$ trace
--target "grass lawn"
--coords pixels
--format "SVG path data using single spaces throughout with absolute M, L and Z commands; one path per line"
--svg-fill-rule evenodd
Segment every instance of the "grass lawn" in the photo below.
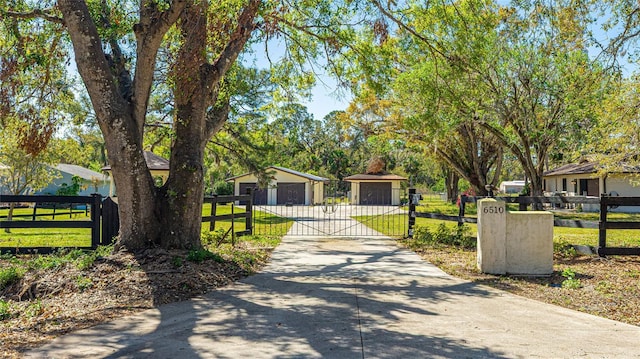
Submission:
M 11 229 L 11 234 L 0 229 L 0 247 L 89 247 L 91 243 L 91 230 L 86 228 L 50 228 L 44 229 L 28 228 L 26 229 Z M 254 234 L 281 236 L 285 234 L 292 225 L 294 221 L 259 211 L 253 211 Z M 54 219 L 52 209 L 44 209 L 38 208 L 36 220 L 47 220 L 66 221 L 70 220 L 89 221 L 91 216 L 82 211 L 69 215 L 68 209 L 57 209 Z M 14 213 L 14 221 L 32 221 L 33 208 L 15 208 Z M 216 221 L 216 231 L 225 233 L 231 228 L 232 220 Z M 223 215 L 232 213 L 231 204 L 223 205 L 217 204 L 217 215 Z M 235 232 L 240 232 L 246 229 L 244 218 L 237 218 L 233 223 Z M 211 204 L 205 204 L 203 210 L 203 216 L 209 216 L 211 212 Z M 9 209 L 0 209 L 0 219 L 5 221 Z M 237 206 L 232 210 L 236 213 L 244 213 L 246 209 L 242 206 Z M 202 225 L 203 232 L 208 233 L 210 227 L 209 223 L 205 221 Z
M 253 211 L 253 233 L 257 235 L 284 236 L 293 224 L 293 220 L 282 217 L 269 213 L 260 211 Z M 226 232 L 231 228 L 232 220 L 216 221 L 215 230 L 219 232 Z M 246 225 L 245 218 L 238 218 L 233 221 L 234 231 L 238 232 L 246 230 Z M 232 210 L 232 206 L 229 204 L 224 205 L 218 204 L 216 211 L 217 215 L 231 214 Z M 203 211 L 203 216 L 207 216 L 211 215 L 211 204 L 205 204 Z M 236 213 L 245 213 L 245 206 L 236 206 L 233 210 Z M 208 232 L 210 228 L 209 221 L 202 224 L 202 231 Z
M 6 233 L 4 229 L 0 230 L 0 247 L 48 247 L 52 246 L 63 247 L 89 247 L 91 244 L 91 229 L 87 228 L 49 228 L 43 229 L 31 228 L 10 229 L 11 233 Z M 83 210 L 74 210 L 74 213 L 70 214 L 68 209 L 56 209 L 54 214 L 54 209 L 44 208 L 38 208 L 36 214 L 37 214 L 36 221 L 67 221 L 71 220 L 76 221 L 90 221 L 90 215 Z M 15 208 L 13 221 L 32 221 L 33 208 Z M 8 214 L 8 209 L 0 209 L 0 219 L 5 221 Z

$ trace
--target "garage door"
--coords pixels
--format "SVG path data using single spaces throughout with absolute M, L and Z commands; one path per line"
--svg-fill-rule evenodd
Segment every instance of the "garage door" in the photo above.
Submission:
M 305 204 L 305 183 L 281 183 L 279 182 L 277 186 L 277 204 L 287 204 L 296 205 Z
M 258 189 L 256 183 L 239 183 L 239 194 L 246 194 L 246 190 L 249 188 L 254 188 L 254 205 L 267 205 L 267 189 Z M 241 202 L 240 204 L 246 204 Z
M 391 205 L 391 182 L 384 183 L 372 182 L 373 183 L 364 182 L 360 182 L 360 199 L 359 203 L 365 205 Z

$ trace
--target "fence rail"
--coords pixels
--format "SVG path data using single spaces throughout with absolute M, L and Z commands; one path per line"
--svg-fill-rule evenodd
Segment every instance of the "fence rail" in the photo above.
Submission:
M 0 196 L 0 203 L 34 203 L 37 208 L 38 204 L 46 203 L 67 204 L 81 204 L 90 205 L 90 220 L 86 221 L 12 221 L 4 220 L 0 221 L 0 229 L 25 228 L 91 228 L 91 246 L 87 247 L 81 247 L 81 249 L 94 249 L 101 244 L 100 238 L 101 218 L 101 196 L 97 194 L 89 196 L 40 196 L 4 195 Z M 6 252 L 15 253 L 20 251 L 27 252 L 47 253 L 52 251 L 57 247 L 0 247 L 0 252 Z M 35 220 L 35 211 L 33 217 Z
M 611 197 L 603 194 L 600 199 L 600 213 L 598 254 L 602 257 L 609 255 L 640 255 L 640 247 L 607 247 L 606 241 L 608 229 L 640 229 L 640 222 L 610 221 L 607 218 L 609 210 L 618 206 L 640 206 L 640 197 Z
M 534 204 L 551 204 L 555 205 L 574 204 L 596 204 L 600 206 L 600 221 L 594 221 L 554 219 L 554 227 L 587 228 L 599 230 L 599 240 L 597 248 L 598 255 L 602 257 L 609 255 L 640 255 L 640 247 L 607 247 L 606 240 L 607 230 L 634 229 L 640 229 L 640 222 L 620 221 L 611 221 L 606 218 L 611 209 L 620 206 L 640 206 L 640 197 L 612 197 L 603 194 L 600 198 L 577 196 L 544 196 L 490 197 L 511 204 L 519 204 L 519 211 L 526 211 L 528 206 Z M 419 204 L 420 194 L 416 193 L 415 189 L 409 189 L 409 227 L 408 236 L 412 237 L 416 218 L 426 218 L 457 222 L 460 226 L 466 223 L 477 223 L 477 217 L 465 217 L 466 203 L 474 203 L 487 197 L 460 196 L 460 206 L 458 216 L 417 212 L 415 207 Z
M 103 201 L 100 195 L 96 194 L 89 196 L 47 196 L 43 195 L 31 196 L 0 195 L 0 203 L 34 203 L 34 214 L 20 216 L 20 218 L 31 216 L 31 220 L 8 221 L 4 216 L 0 218 L 0 229 L 48 228 L 91 228 L 91 245 L 86 247 L 75 247 L 81 249 L 95 249 L 100 245 L 111 244 L 114 237 L 118 235 L 119 221 L 117 199 L 107 198 Z M 252 234 L 253 229 L 252 212 L 252 194 L 236 196 L 214 196 L 205 198 L 203 203 L 210 203 L 212 207 L 211 216 L 202 216 L 202 221 L 210 223 L 210 230 L 214 230 L 217 222 L 224 220 L 232 220 L 231 230 L 233 238 L 239 235 Z M 67 204 L 72 208 L 74 204 L 83 204 L 88 205 L 89 220 L 35 220 L 43 215 L 36 213 L 36 208 L 42 208 L 41 204 L 45 203 L 54 205 Z M 27 252 L 38 253 L 50 253 L 60 247 L 53 246 L 49 247 L 0 247 L 0 253 L 23 253 Z M 216 215 L 217 204 L 238 202 L 247 203 L 245 212 L 235 213 L 235 206 L 231 206 L 232 214 Z M 245 230 L 236 232 L 233 225 L 233 221 L 238 218 L 245 218 Z M 46 216 L 53 215 L 49 212 Z
M 237 235 L 249 235 L 253 233 L 253 223 L 252 219 L 253 211 L 253 196 L 249 188 L 246 195 L 225 195 L 206 197 L 205 196 L 204 203 L 211 203 L 211 215 L 202 217 L 202 223 L 210 222 L 209 230 L 214 231 L 216 227 L 216 222 L 224 220 L 232 220 L 230 229 L 233 239 Z M 245 212 L 235 213 L 235 205 L 231 205 L 232 214 L 218 215 L 216 213 L 218 204 L 225 204 L 230 203 L 234 204 L 236 202 L 245 204 Z M 245 230 L 243 231 L 235 232 L 234 223 L 236 218 L 245 218 Z

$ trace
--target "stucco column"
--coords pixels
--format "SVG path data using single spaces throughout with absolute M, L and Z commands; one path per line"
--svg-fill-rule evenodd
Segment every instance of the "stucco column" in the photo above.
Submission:
M 493 274 L 506 274 L 507 267 L 506 254 L 506 217 L 507 215 L 504 202 L 493 199 L 483 199 L 477 202 L 478 217 L 477 232 L 478 232 L 477 249 L 477 265 L 481 272 Z

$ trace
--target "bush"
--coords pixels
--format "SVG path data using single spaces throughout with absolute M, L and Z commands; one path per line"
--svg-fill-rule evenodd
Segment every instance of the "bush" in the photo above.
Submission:
M 216 246 L 223 241 L 223 239 L 227 233 L 228 232 L 223 229 L 218 229 L 211 231 L 205 230 L 201 232 L 201 238 L 202 242 L 205 246 L 209 246 L 215 244 Z
M 466 248 L 476 248 L 476 239 L 470 235 L 470 229 L 467 225 L 457 226 L 458 225 L 448 226 L 444 223 L 441 223 L 435 230 L 430 230 L 426 227 L 417 226 L 414 232 L 414 240 L 419 243 L 445 245 L 456 246 Z
M 234 193 L 234 186 L 232 182 L 218 181 L 213 186 L 213 192 L 218 195 L 233 195 Z
M 220 263 L 225 260 L 219 255 L 206 250 L 191 250 L 187 255 L 186 260 L 196 263 L 200 263 L 206 260 L 210 260 L 211 259 L 215 261 Z
M 10 303 L 6 301 L 2 300 L 0 300 L 0 320 L 5 320 L 11 318 L 11 310 Z
M 414 230 L 413 238 L 416 242 L 425 243 L 433 243 L 433 237 L 431 233 L 427 227 L 417 226 Z
M 0 289 L 3 289 L 16 282 L 20 280 L 24 274 L 24 270 L 21 269 L 14 266 L 11 266 L 0 270 Z
M 564 258 L 573 258 L 578 256 L 577 252 L 573 245 L 571 244 L 566 240 L 561 238 L 558 242 L 554 241 L 553 245 L 554 249 L 554 253 Z

